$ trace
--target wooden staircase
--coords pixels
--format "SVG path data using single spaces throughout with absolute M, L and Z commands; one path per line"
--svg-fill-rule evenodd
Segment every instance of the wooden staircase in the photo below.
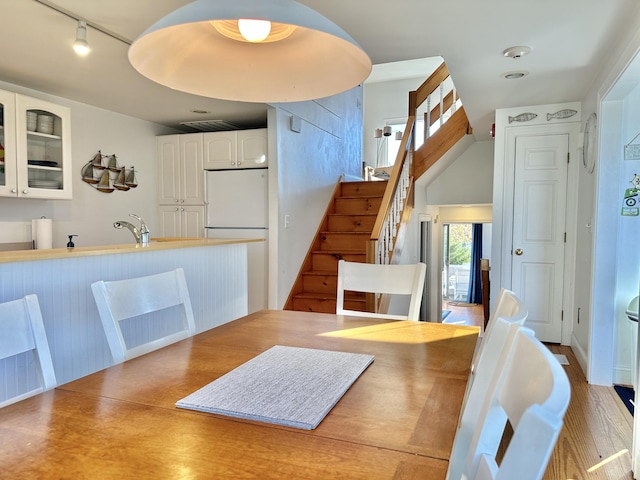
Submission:
M 395 162 L 388 181 L 350 182 L 338 182 L 331 201 L 323 218 L 284 307 L 289 310 L 336 313 L 337 267 L 339 259 L 362 262 L 385 264 L 399 263 L 409 222 L 414 205 L 415 180 L 423 174 L 465 135 L 471 134 L 472 130 L 455 89 L 445 95 L 444 82 L 450 77 L 446 66 L 443 62 L 426 81 L 415 91 L 409 92 L 409 114 Z M 345 309 L 384 313 L 388 312 L 390 296 L 345 292 Z M 428 104 L 424 117 L 424 125 L 428 126 L 422 133 L 424 140 L 420 148 L 413 149 L 417 109 L 424 103 Z M 439 104 L 431 109 L 431 98 L 440 92 Z M 432 134 L 431 129 L 437 122 L 438 126 Z
M 370 238 L 382 201 L 387 181 L 362 181 L 360 182 L 340 182 L 337 186 L 311 247 L 284 308 L 285 310 L 308 311 L 327 313 L 336 313 L 337 270 L 338 260 L 343 259 L 349 261 L 366 262 L 366 245 Z M 364 293 L 349 292 L 345 293 L 345 308 L 356 310 L 366 310 L 366 299 Z

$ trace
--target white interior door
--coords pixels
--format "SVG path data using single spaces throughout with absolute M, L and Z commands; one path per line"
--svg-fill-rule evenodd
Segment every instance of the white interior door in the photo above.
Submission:
M 537 339 L 547 342 L 561 342 L 562 326 L 563 286 L 565 239 L 566 196 L 568 164 L 569 138 L 567 134 L 556 135 L 520 136 L 516 137 L 512 254 L 512 288 L 524 302 L 529 312 L 526 326 L 535 330 Z

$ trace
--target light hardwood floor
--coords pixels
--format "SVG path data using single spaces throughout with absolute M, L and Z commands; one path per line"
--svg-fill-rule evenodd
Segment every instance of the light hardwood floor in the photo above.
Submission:
M 572 395 L 570 404 L 564 419 L 565 423 L 547 469 L 544 480 L 632 480 L 630 451 L 632 442 L 632 417 L 612 387 L 589 385 L 570 347 L 553 344 L 548 346 L 552 352 L 566 355 L 569 363 L 565 368 L 571 383 Z M 445 322 L 464 322 L 471 325 L 483 326 L 484 320 L 482 306 L 460 306 L 444 303 L 443 308 L 451 311 Z

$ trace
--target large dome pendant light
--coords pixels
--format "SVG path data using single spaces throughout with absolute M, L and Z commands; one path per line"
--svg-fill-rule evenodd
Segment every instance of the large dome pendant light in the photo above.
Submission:
M 134 68 L 151 80 L 174 89 L 202 96 L 236 101 L 270 103 L 301 101 L 326 97 L 346 91 L 362 83 L 371 72 L 371 62 L 368 56 L 350 36 L 335 24 L 315 11 L 292 0 L 196 0 L 162 18 L 134 41 L 129 50 L 129 59 Z M 241 20 L 256 20 L 264 27 L 268 24 L 269 29 L 264 38 L 249 39 L 237 23 Z

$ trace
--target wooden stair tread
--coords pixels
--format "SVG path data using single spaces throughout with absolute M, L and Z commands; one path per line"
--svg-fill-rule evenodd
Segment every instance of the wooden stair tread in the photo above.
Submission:
M 346 250 L 343 249 L 339 250 L 315 250 L 311 253 L 316 254 L 324 254 L 338 256 L 347 254 L 350 255 L 359 255 L 366 254 L 366 250 Z
M 340 196 L 336 197 L 336 199 L 345 200 L 354 199 L 375 198 L 383 198 L 383 195 L 379 195 L 367 194 L 365 195 L 350 195 Z
M 343 213 L 337 212 L 335 213 L 329 213 L 328 216 L 377 216 L 378 214 L 379 213 L 373 212 L 352 213 Z
M 318 300 L 336 300 L 336 294 L 315 292 L 301 292 L 295 294 L 295 298 L 312 298 Z M 365 295 L 361 292 L 345 292 L 344 297 L 352 300 L 364 300 Z
M 337 276 L 337 271 L 333 270 L 309 270 L 302 273 L 303 275 L 322 276 Z
M 333 294 L 329 293 L 324 293 L 304 291 L 295 295 L 296 298 L 303 298 L 323 300 L 329 299 L 330 300 L 336 300 L 336 293 Z M 365 296 L 363 292 L 345 292 L 345 299 L 353 300 L 355 301 L 364 300 Z

